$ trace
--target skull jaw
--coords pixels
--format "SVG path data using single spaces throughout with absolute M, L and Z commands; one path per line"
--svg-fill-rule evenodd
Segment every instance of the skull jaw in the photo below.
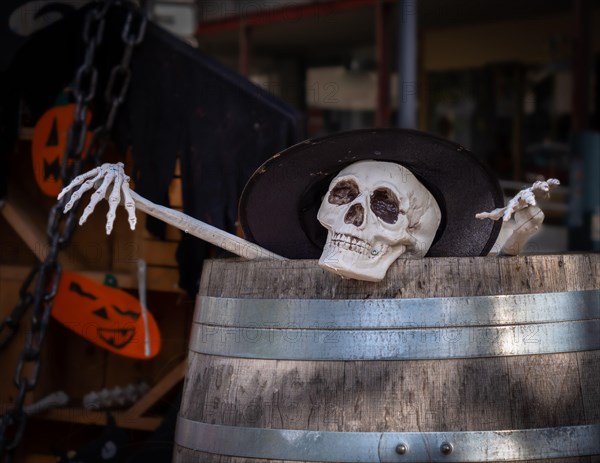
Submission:
M 393 247 L 388 247 L 386 251 L 376 256 L 369 256 L 360 253 L 342 249 L 332 244 L 328 240 L 319 261 L 319 266 L 325 270 L 335 273 L 343 278 L 347 278 L 365 281 L 376 282 L 382 281 L 386 274 L 388 269 L 395 260 L 406 251 L 405 245 L 397 245 Z

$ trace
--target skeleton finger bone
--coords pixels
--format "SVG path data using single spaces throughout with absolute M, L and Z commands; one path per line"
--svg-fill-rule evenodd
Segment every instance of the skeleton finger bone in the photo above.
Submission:
M 109 210 L 107 214 L 106 233 L 108 235 L 111 233 L 116 215 L 116 210 L 120 202 L 120 197 L 121 187 L 123 183 L 123 177 L 120 175 L 115 175 L 113 187 L 112 191 L 109 198 Z
M 82 184 L 86 178 L 96 177 L 100 171 L 99 167 L 91 170 L 74 178 L 70 184 L 62 189 L 57 198 L 59 200 L 66 194 L 76 187 Z
M 94 193 L 91 197 L 90 202 L 86 207 L 80 219 L 79 224 L 82 225 L 86 221 L 90 214 L 94 211 L 95 207 L 106 195 L 109 186 L 115 178 L 115 174 L 114 171 L 109 171 L 104 178 L 100 186 Z
M 65 213 L 69 211 L 73 206 L 82 196 L 86 192 L 94 187 L 95 182 L 102 178 L 102 173 L 98 173 L 96 176 L 83 182 L 83 184 L 78 190 L 73 193 L 69 201 L 65 206 L 63 212 Z
M 556 179 L 551 178 L 546 181 L 537 181 L 533 184 L 531 188 L 534 194 L 539 197 L 548 198 L 550 190 L 554 189 L 560 185 L 560 181 Z
M 130 229 L 134 231 L 137 221 L 135 214 L 135 203 L 132 198 L 131 191 L 128 186 L 129 178 L 127 176 L 125 180 L 122 184 L 122 188 L 124 199 L 124 205 L 128 213 L 128 220 L 130 225 Z
M 507 209 L 504 207 L 502 208 L 497 208 L 490 212 L 484 212 L 476 214 L 476 218 L 481 219 L 486 219 L 497 220 L 504 216 L 504 211 Z
M 531 189 L 527 189 L 523 191 L 523 196 L 519 199 L 525 202 L 524 203 L 523 207 L 527 207 L 527 205 L 530 205 L 535 206 L 536 204 L 536 198 L 532 187 Z

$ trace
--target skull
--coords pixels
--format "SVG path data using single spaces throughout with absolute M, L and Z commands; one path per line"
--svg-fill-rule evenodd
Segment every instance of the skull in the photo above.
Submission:
M 333 179 L 319 209 L 317 218 L 328 231 L 327 240 L 319 262 L 320 266 L 344 277 L 370 281 L 379 281 L 383 279 L 390 265 L 400 256 L 419 258 L 425 255 L 432 243 L 441 219 L 440 208 L 432 195 L 415 177 L 409 170 L 396 163 L 373 161 L 359 161 L 345 168 Z

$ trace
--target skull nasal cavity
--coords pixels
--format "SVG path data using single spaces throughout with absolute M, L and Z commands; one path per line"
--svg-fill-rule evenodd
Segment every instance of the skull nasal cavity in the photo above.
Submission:
M 364 207 L 360 204 L 353 204 L 349 209 L 344 218 L 344 222 L 348 224 L 352 224 L 357 227 L 362 225 L 364 218 Z

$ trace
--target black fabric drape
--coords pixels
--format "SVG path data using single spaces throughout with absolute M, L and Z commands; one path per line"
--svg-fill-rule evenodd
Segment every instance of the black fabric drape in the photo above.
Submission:
M 181 157 L 181 164 L 184 212 L 224 230 L 234 232 L 237 216 L 238 199 L 246 181 L 258 166 L 270 156 L 304 137 L 303 122 L 298 112 L 248 81 L 155 25 L 150 25 L 145 41 L 136 52 L 133 63 L 133 77 L 127 107 L 134 158 L 139 169 L 136 178 L 138 192 L 155 202 L 164 203 L 177 154 Z M 176 253 L 181 270 L 180 285 L 191 294 L 195 294 L 202 262 L 207 252 L 207 244 L 185 234 Z M 164 233 L 164 223 L 153 220 L 148 222 L 150 230 L 159 236 Z

